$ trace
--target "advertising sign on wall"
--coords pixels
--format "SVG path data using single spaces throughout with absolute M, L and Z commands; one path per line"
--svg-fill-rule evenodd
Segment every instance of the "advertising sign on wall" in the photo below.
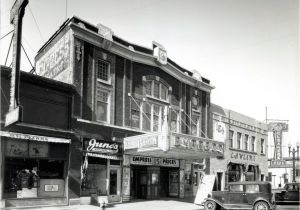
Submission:
M 226 128 L 225 123 L 217 121 L 214 121 L 213 126 L 213 139 L 221 142 L 225 142 L 226 136 Z

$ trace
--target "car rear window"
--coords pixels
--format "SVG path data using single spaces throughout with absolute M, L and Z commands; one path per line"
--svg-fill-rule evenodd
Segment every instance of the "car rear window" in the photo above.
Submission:
M 259 185 L 246 185 L 246 192 L 249 193 L 255 193 L 259 192 Z
M 242 192 L 243 190 L 243 185 L 230 185 L 230 191 L 235 192 Z

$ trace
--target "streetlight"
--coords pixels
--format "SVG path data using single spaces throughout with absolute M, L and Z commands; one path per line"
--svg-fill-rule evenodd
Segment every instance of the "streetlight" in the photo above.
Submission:
M 299 143 L 296 144 L 297 149 L 296 151 L 294 146 L 291 150 L 291 144 L 288 145 L 289 151 L 289 158 L 291 153 L 292 153 L 293 167 L 293 181 L 291 182 L 296 182 L 295 177 L 296 173 L 296 169 L 295 162 L 296 162 L 295 153 L 297 153 L 297 160 L 299 160 Z

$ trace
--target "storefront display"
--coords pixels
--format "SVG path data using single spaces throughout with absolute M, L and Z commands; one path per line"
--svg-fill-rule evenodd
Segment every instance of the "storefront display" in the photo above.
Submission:
M 2 143 L 5 149 L 4 154 L 4 189 L 3 198 L 34 198 L 52 196 L 50 195 L 57 197 L 65 195 L 64 189 L 64 180 L 67 175 L 66 171 L 66 165 L 68 150 L 68 145 L 51 142 L 45 142 L 4 137 Z M 59 179 L 63 184 L 60 184 L 59 188 L 61 192 L 56 194 L 54 189 L 51 193 L 47 193 L 49 187 L 44 187 L 51 185 L 54 179 Z

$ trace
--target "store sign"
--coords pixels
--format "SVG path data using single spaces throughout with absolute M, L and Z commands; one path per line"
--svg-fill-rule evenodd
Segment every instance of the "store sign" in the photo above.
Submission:
M 151 157 L 139 156 L 132 156 L 131 159 L 131 164 L 140 165 L 153 165 L 157 166 L 172 167 L 179 167 L 179 160 L 174 159 L 162 158 Z
M 124 148 L 127 149 L 140 149 L 154 147 L 158 147 L 158 135 L 155 135 L 151 134 L 151 136 L 146 136 L 142 137 L 138 136 L 129 139 L 125 139 L 124 142 Z
M 272 167 L 286 167 L 287 165 L 286 161 L 284 160 L 271 160 L 270 165 Z
M 91 139 L 86 139 L 88 140 L 84 140 L 84 149 L 89 152 L 101 153 L 110 154 L 116 154 L 120 153 L 120 149 L 121 147 L 120 143 L 114 142 L 105 141 L 101 140 Z
M 70 32 L 68 32 L 49 48 L 49 50 L 39 58 L 37 59 L 36 64 L 36 71 L 38 75 L 53 79 L 54 79 L 71 84 L 72 82 L 71 57 L 71 52 L 70 48 L 71 44 L 71 36 Z M 62 75 L 59 77 L 57 76 Z M 64 76 L 62 76 L 63 73 Z M 71 76 L 69 77 L 66 76 Z
M 214 121 L 213 126 L 213 134 L 214 140 L 220 141 L 221 142 L 225 142 L 226 136 L 226 128 L 225 123 L 217 121 Z
M 256 155 L 246 154 L 238 152 L 232 152 L 231 154 L 231 158 L 234 159 L 242 160 L 251 161 L 255 161 L 256 157 Z
M 44 191 L 47 192 L 57 192 L 58 190 L 58 185 L 44 185 Z

